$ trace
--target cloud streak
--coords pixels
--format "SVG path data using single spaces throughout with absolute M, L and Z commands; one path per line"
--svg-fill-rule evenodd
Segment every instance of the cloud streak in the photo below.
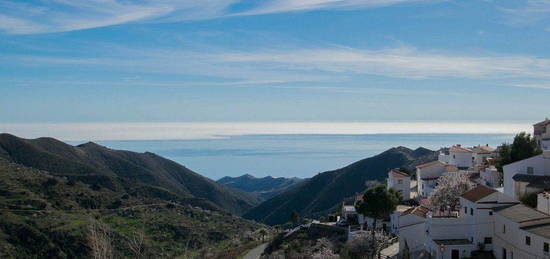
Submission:
M 424 2 L 429 0 L 281 0 L 259 1 L 254 7 L 243 10 L 236 10 L 232 7 L 249 1 L 239 0 L 148 0 L 133 1 L 113 0 L 34 0 L 26 1 L 6 0 L 0 2 L 0 30 L 13 34 L 27 34 L 61 32 L 88 29 L 137 22 L 145 23 L 156 22 L 168 22 L 213 19 L 222 17 L 255 15 L 275 13 L 324 9 L 371 8 L 411 2 Z

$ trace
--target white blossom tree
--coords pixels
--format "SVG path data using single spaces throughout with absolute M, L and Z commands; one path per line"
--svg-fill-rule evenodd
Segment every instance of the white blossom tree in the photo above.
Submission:
M 436 208 L 449 208 L 452 210 L 456 209 L 459 206 L 460 196 L 467 191 L 476 186 L 469 178 L 467 174 L 451 174 L 451 175 L 441 176 L 437 181 L 437 186 L 434 191 L 430 199 L 431 204 Z

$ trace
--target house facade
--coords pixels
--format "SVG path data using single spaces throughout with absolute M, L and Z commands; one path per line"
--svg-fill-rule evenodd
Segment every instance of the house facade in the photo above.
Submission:
M 408 200 L 412 198 L 411 195 L 411 182 L 410 177 L 407 173 L 403 172 L 398 169 L 393 169 L 388 172 L 387 185 L 387 189 L 392 189 L 402 194 L 403 200 Z
M 533 125 L 534 130 L 533 135 L 537 142 L 543 150 L 549 150 L 550 148 L 550 119 L 546 118 L 544 121 L 537 123 Z
M 545 150 L 542 154 L 506 165 L 503 167 L 504 183 L 504 193 L 518 200 L 522 195 L 538 190 L 539 183 L 543 180 L 550 177 L 550 150 Z

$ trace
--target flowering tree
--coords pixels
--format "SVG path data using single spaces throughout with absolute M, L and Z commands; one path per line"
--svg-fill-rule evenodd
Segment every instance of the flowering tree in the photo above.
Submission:
M 476 186 L 474 183 L 470 181 L 469 177 L 465 174 L 454 174 L 440 177 L 437 181 L 437 185 L 438 184 L 429 200 L 433 206 L 437 208 L 448 208 L 455 209 L 459 204 L 459 199 L 462 194 Z

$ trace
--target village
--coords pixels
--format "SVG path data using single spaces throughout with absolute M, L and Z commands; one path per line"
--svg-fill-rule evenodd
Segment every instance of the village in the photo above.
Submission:
M 354 201 L 342 204 L 341 211 L 333 220 L 335 226 L 346 227 L 348 240 L 373 233 L 386 236 L 376 258 L 497 258 L 501 259 L 550 258 L 550 119 L 545 120 L 533 125 L 533 136 L 542 153 L 531 157 L 503 165 L 501 171 L 497 169 L 496 160 L 503 150 L 485 145 L 466 147 L 459 144 L 441 149 L 437 160 L 417 165 L 415 174 L 399 169 L 392 169 L 388 172 L 386 187 L 400 194 L 401 200 L 389 217 L 377 221 L 358 212 L 358 206 L 363 200 L 363 194 L 357 194 Z

